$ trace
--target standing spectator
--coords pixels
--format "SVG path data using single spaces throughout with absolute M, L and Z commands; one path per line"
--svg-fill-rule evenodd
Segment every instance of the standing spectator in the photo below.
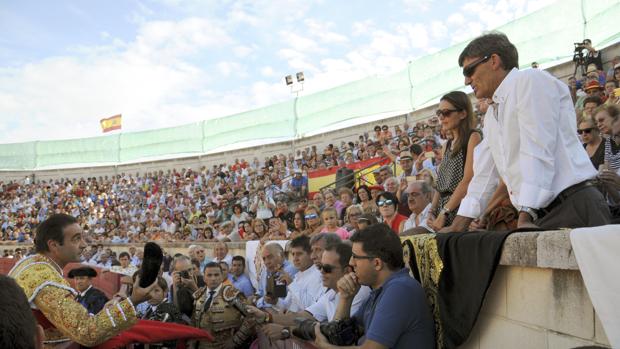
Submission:
M 400 234 L 403 230 L 404 223 L 407 219 L 407 217 L 402 215 L 397 212 L 398 200 L 395 195 L 389 192 L 384 192 L 378 195 L 376 201 L 380 211 L 381 217 L 382 222 L 389 226 L 396 235 Z
M 303 176 L 301 167 L 294 170 L 294 175 L 291 181 L 291 188 L 293 193 L 295 197 L 299 198 L 306 197 L 308 193 L 308 177 Z
M 276 207 L 274 200 L 270 197 L 267 196 L 264 190 L 259 188 L 258 193 L 250 207 L 250 211 L 254 212 L 256 214 L 256 218 L 260 219 L 267 220 L 273 216 L 273 211 Z
M 472 106 L 468 96 L 464 92 L 454 91 L 444 95 L 441 99 L 436 113 L 442 124 L 442 129 L 451 134 L 452 138 L 446 143 L 441 162 L 437 171 L 437 190 L 433 199 L 432 218 L 429 223 L 432 228 L 437 231 L 451 224 L 462 200 L 467 192 L 467 188 L 473 176 L 473 150 L 481 142 L 481 134 L 474 129 L 476 121 Z
M 229 252 L 227 244 L 224 242 L 216 242 L 214 248 L 214 256 L 213 261 L 218 263 L 223 261 L 230 265 L 232 264 L 232 256 L 227 252 Z
M 506 184 L 513 205 L 519 209 L 518 227 L 540 227 L 546 229 L 603 225 L 609 223 L 610 215 L 604 198 L 591 181 L 597 174 L 577 136 L 573 104 L 566 85 L 545 72 L 533 69 L 518 71 L 518 54 L 515 46 L 502 33 L 489 33 L 478 37 L 468 44 L 459 57 L 459 65 L 464 66 L 465 85 L 471 85 L 477 98 L 492 98 L 494 103 L 490 106 L 494 117 L 486 118 L 484 133 L 486 138 L 477 149 L 476 171 L 461 205 L 458 218 L 447 231 L 465 231 L 472 220 L 482 214 L 500 179 Z M 534 91 L 546 91 L 542 95 Z
M 103 292 L 92 285 L 92 279 L 97 276 L 96 270 L 90 267 L 79 267 L 71 270 L 68 274 L 68 278 L 74 280 L 75 288 L 78 292 L 76 300 L 86 308 L 90 314 L 98 314 L 109 300 Z

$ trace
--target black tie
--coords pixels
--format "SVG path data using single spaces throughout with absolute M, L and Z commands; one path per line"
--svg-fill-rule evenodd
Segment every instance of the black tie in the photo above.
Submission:
M 210 307 L 211 303 L 212 303 L 215 292 L 215 290 L 211 290 L 213 291 L 209 291 L 209 296 L 205 304 L 204 310 L 207 311 Z

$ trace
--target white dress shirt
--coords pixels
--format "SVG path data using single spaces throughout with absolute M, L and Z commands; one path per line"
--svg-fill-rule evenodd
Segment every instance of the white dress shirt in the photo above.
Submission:
M 477 219 L 483 212 L 501 176 L 507 187 L 512 204 L 519 209 L 524 206 L 537 209 L 546 207 L 567 187 L 595 177 L 597 174 L 577 136 L 576 115 L 567 85 L 543 71 L 532 69 L 520 71 L 515 68 L 504 79 L 493 95 L 493 102 L 485 115 L 484 140 L 477 146 L 474 164 L 474 176 L 469 185 L 466 197 L 461 202 L 458 215 Z
M 335 290 L 330 290 L 322 296 L 316 303 L 304 309 L 311 314 L 312 314 L 315 319 L 321 322 L 326 321 L 333 321 L 339 300 L 339 295 Z M 350 316 L 353 316 L 370 295 L 370 288 L 367 286 L 362 286 L 353 300 L 350 311 Z
M 427 224 L 427 220 L 430 213 L 431 208 L 432 204 L 430 202 L 419 215 L 419 224 L 416 225 L 415 221 L 417 216 L 413 211 L 409 218 L 405 221 L 403 229 L 403 231 L 413 228 L 418 227 L 423 227 L 431 231 L 432 232 L 433 231 Z
M 301 311 L 313 304 L 315 304 L 323 294 L 323 287 L 321 274 L 317 267 L 313 264 L 312 266 L 304 271 L 298 271 L 295 275 L 294 279 L 288 287 L 287 297 L 278 300 L 277 307 L 280 309 L 285 309 L 289 311 L 296 312 Z

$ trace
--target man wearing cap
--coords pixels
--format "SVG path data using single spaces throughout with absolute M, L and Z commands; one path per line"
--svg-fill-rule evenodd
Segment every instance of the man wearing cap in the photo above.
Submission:
M 399 162 L 402 172 L 399 178 L 400 187 L 397 193 L 397 197 L 399 201 L 398 212 L 403 215 L 408 216 L 412 213 L 411 212 L 407 204 L 408 195 L 406 191 L 408 184 L 407 176 L 408 177 L 414 176 L 413 169 L 413 159 L 412 154 L 407 150 L 405 150 L 400 152 Z
M 308 179 L 302 175 L 301 167 L 294 170 L 294 175 L 291 181 L 291 187 L 293 192 L 295 196 L 300 197 L 306 197 L 308 190 Z
M 68 274 L 68 278 L 74 280 L 75 288 L 78 292 L 76 300 L 86 308 L 90 314 L 98 314 L 109 300 L 103 292 L 92 285 L 92 278 L 97 277 L 97 271 L 91 267 L 85 266 L 86 267 L 73 268 Z

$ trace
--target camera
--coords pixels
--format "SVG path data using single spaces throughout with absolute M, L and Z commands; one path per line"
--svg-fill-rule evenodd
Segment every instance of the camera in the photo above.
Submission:
M 277 273 L 267 278 L 266 290 L 266 294 L 273 297 L 280 298 L 286 298 L 287 294 L 287 286 L 285 282 L 283 283 L 278 281 L 279 273 Z
M 345 320 L 339 320 L 328 322 L 324 322 L 320 324 L 320 331 L 327 339 L 330 344 L 341 346 L 346 346 L 355 345 L 364 333 L 363 329 L 353 317 Z M 297 327 L 293 329 L 292 333 L 299 338 L 306 340 L 315 340 L 315 331 L 314 329 L 317 322 L 311 319 L 296 319 Z
M 185 270 L 180 272 L 180 276 L 183 278 L 188 279 L 190 278 L 190 275 L 188 270 Z

